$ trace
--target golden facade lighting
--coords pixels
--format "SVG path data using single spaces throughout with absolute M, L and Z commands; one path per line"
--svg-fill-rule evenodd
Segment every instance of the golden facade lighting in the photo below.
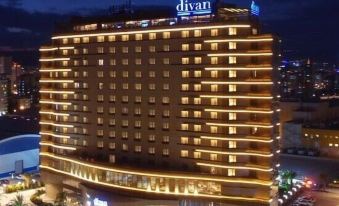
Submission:
M 62 61 L 68 61 L 71 59 L 69 58 L 49 58 L 47 59 L 41 59 L 38 61 L 43 62 L 47 62 Z
M 216 140 L 225 141 L 229 141 L 250 142 L 268 143 L 272 143 L 273 141 L 274 140 L 270 139 L 265 140 L 253 137 L 254 138 L 235 138 L 219 137 L 203 136 L 202 135 L 201 139 Z
M 43 83 L 74 83 L 74 80 L 54 80 L 50 79 L 52 80 L 41 80 L 38 82 Z
M 188 177 L 184 175 L 180 175 L 170 174 L 165 172 L 161 173 L 148 172 L 144 172 L 133 170 L 120 169 L 116 168 L 100 166 L 98 165 L 87 163 L 72 159 L 59 156 L 44 152 L 40 152 L 40 156 L 45 156 L 51 158 L 65 161 L 70 162 L 91 168 L 99 169 L 113 172 L 129 174 L 134 175 L 143 175 L 151 177 L 159 177 L 170 178 L 185 179 L 200 180 L 209 181 L 224 182 L 229 183 L 250 184 L 266 186 L 272 186 L 272 181 L 251 180 L 239 178 L 217 178 L 202 176 L 192 175 Z
M 251 39 L 224 39 L 208 40 L 203 41 L 206 43 L 215 43 L 232 42 L 268 42 L 273 41 L 273 38 L 260 38 L 254 39 L 255 38 Z
M 231 98 L 236 99 L 269 99 L 267 100 L 273 99 L 273 97 L 267 96 L 245 96 L 241 95 L 237 96 L 234 95 L 230 96 L 212 95 L 200 95 L 201 98 L 212 98 L 229 99 Z
M 40 90 L 40 93 L 45 94 L 73 94 L 76 92 L 72 91 L 60 91 L 46 90 Z
M 42 100 L 38 103 L 42 104 L 46 104 L 57 105 L 72 105 L 72 103 L 68 102 L 62 102 L 48 101 L 44 101 Z
M 56 145 L 52 143 L 46 142 L 40 142 L 40 145 L 43 146 L 47 146 L 59 149 L 68 150 L 76 151 L 75 150 L 77 149 L 73 147 L 64 146 Z
M 272 85 L 273 83 L 274 82 L 266 81 L 245 81 L 229 82 L 213 81 L 204 81 L 200 83 L 203 83 L 201 84 L 214 85 L 212 84 L 217 85 Z
M 271 168 L 261 168 L 257 167 L 243 166 L 227 166 L 214 164 L 200 163 L 198 161 L 197 165 L 200 166 L 214 167 L 217 168 L 230 169 L 247 170 L 253 170 L 265 172 L 271 172 L 274 170 Z
M 271 56 L 274 54 L 271 52 L 265 52 L 261 53 L 226 53 L 212 54 L 208 54 L 209 57 L 218 57 L 233 56 Z
M 60 135 L 47 132 L 40 132 L 40 135 L 53 136 L 51 137 L 62 138 L 69 139 L 70 137 L 71 136 L 64 135 Z
M 137 31 L 119 32 L 99 33 L 84 34 L 78 35 L 67 35 L 55 36 L 51 38 L 53 39 L 57 39 L 72 38 L 91 37 L 103 36 L 118 35 L 140 34 L 142 34 L 163 32 L 180 31 L 186 30 L 187 31 L 198 30 L 213 29 L 232 28 L 248 28 L 251 26 L 249 25 L 217 25 L 215 26 L 209 26 L 191 27 L 173 28 L 163 29 L 159 29 L 143 30 Z
M 273 111 L 272 110 L 268 111 L 258 110 L 249 109 L 241 110 L 231 110 L 215 109 L 205 109 L 206 112 L 212 112 L 229 113 L 248 113 L 265 114 L 273 114 Z
M 70 72 L 73 70 L 69 69 L 40 69 L 39 72 L 43 72 L 41 73 L 48 72 Z
M 240 124 L 230 124 L 214 123 L 206 123 L 206 125 L 211 126 L 216 126 L 231 127 L 249 127 L 264 128 L 273 128 L 273 125 L 267 125 L 251 124 L 246 124 L 248 123 Z
M 58 127 L 73 128 L 74 126 L 75 125 L 60 124 L 49 122 L 40 122 L 40 125 L 46 125 Z
M 237 67 L 231 68 L 215 67 L 208 67 L 210 68 L 205 68 L 206 71 L 231 71 L 229 70 L 238 71 L 249 71 L 264 70 L 264 71 L 269 70 L 273 70 L 273 68 L 271 67 Z
M 44 114 L 56 116 L 70 116 L 70 114 L 64 113 L 49 112 L 47 111 L 41 111 L 38 113 L 43 114 Z
M 219 151 L 207 150 L 197 149 L 196 151 L 198 152 L 214 154 L 229 155 L 246 156 L 250 156 L 267 157 L 271 157 L 274 155 L 271 153 L 267 153 L 261 152 L 263 153 L 251 152 L 253 151 L 249 152 L 233 152 Z

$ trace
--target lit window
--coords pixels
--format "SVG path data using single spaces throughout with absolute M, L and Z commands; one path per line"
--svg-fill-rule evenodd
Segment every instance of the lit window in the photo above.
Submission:
M 237 28 L 229 28 L 229 35 L 237 35 Z
M 109 110 L 109 114 L 115 114 L 116 110 L 115 111 L 115 107 L 110 107 Z
M 155 90 L 156 88 L 155 84 L 149 84 L 148 87 L 149 90 Z
M 129 63 L 128 59 L 122 59 L 122 64 L 124 65 L 128 65 Z
M 218 71 L 211 71 L 211 78 L 218 78 Z
M 211 98 L 210 102 L 211 100 L 211 105 L 215 106 L 218 105 L 218 99 L 216 98 Z
M 236 78 L 237 76 L 237 72 L 233 70 L 230 70 L 229 73 L 229 78 Z
M 116 48 L 114 47 L 109 47 L 109 53 L 116 53 Z
M 235 176 L 235 169 L 228 169 L 227 172 L 228 172 L 228 176 Z
M 169 117 L 170 115 L 170 111 L 168 110 L 164 110 L 163 113 L 163 117 Z
M 140 146 L 135 146 L 134 150 L 136 153 L 140 153 L 142 149 L 142 147 Z
M 189 116 L 189 112 L 187 111 L 181 111 L 181 117 L 188 117 Z
M 216 154 L 210 154 L 210 160 L 215 161 L 219 160 L 218 159 L 218 155 Z
M 189 71 L 182 71 L 182 78 L 189 78 Z
M 164 45 L 163 48 L 164 51 L 170 51 L 170 46 L 168 45 Z
M 200 57 L 195 57 L 194 59 L 194 63 L 197 64 L 201 64 L 202 62 L 202 58 Z
M 202 88 L 201 84 L 194 84 L 194 91 L 201 91 Z
M 129 88 L 129 84 L 127 83 L 123 83 L 123 85 L 122 85 L 124 90 L 128 90 Z
M 201 76 L 201 71 L 194 71 L 194 77 L 196 78 L 200 78 Z
M 201 111 L 194 111 L 194 117 L 197 118 L 201 118 Z
M 229 92 L 236 92 L 237 90 L 237 86 L 235 85 L 230 85 L 228 86 L 229 88 Z
M 236 127 L 229 127 L 229 129 L 228 133 L 231 134 L 236 134 L 237 132 L 237 131 Z
M 115 163 L 116 159 L 115 161 L 115 155 L 109 155 L 109 162 L 111 163 Z
M 237 117 L 236 113 L 229 113 L 229 120 L 236 120 L 237 118 Z
M 162 103 L 165 104 L 169 104 L 170 102 L 170 98 L 168 97 L 163 97 L 162 99 Z
M 237 162 L 237 159 L 235 155 L 229 155 L 229 163 L 233 163 Z
M 110 59 L 110 66 L 112 66 L 116 65 L 116 59 Z
M 155 71 L 150 71 L 149 73 L 149 77 L 154 78 L 156 77 L 156 75 Z
M 218 113 L 216 112 L 211 112 L 210 115 L 211 119 L 217 119 L 218 117 Z
M 79 38 L 74 38 L 73 40 L 74 41 L 72 42 L 76 44 L 81 43 L 81 39 Z
M 169 156 L 169 149 L 163 149 L 163 153 L 161 153 L 165 156 Z
M 212 29 L 211 32 L 211 36 L 218 36 L 218 29 Z
M 201 145 L 201 139 L 199 138 L 194 138 L 194 145 Z
M 149 40 L 155 40 L 156 38 L 156 33 L 150 33 L 149 36 Z
M 102 78 L 103 78 L 104 74 L 104 72 L 102 71 L 98 71 L 97 73 L 97 77 Z
M 202 127 L 201 125 L 194 125 L 194 131 L 201 131 Z
M 214 65 L 218 64 L 218 62 L 219 58 L 217 57 L 211 57 L 211 64 Z
M 237 62 L 237 58 L 235 57 L 229 57 L 229 64 L 236 64 Z
M 164 58 L 163 60 L 163 64 L 167 65 L 171 63 L 170 62 L 169 58 Z
M 155 148 L 154 147 L 150 147 L 148 150 L 148 153 L 151 154 L 155 154 Z
M 182 84 L 181 86 L 181 90 L 184 91 L 189 91 L 189 84 Z
M 188 157 L 188 150 L 181 150 L 181 157 Z
M 237 144 L 236 141 L 229 141 L 229 148 L 231 149 L 234 148 L 232 149 L 237 148 Z
M 128 151 L 128 145 L 127 144 L 123 144 L 122 147 L 123 152 L 124 151 Z
M 114 36 L 109 36 L 108 38 L 109 39 L 107 40 L 111 42 L 116 41 L 116 37 Z
M 190 63 L 190 59 L 187 57 L 183 58 L 181 60 L 182 65 L 183 64 L 189 64 Z
M 200 159 L 201 157 L 201 152 L 195 152 L 193 153 L 194 155 L 195 160 L 196 159 Z
M 201 103 L 201 98 L 194 98 L 194 104 L 196 105 L 200 105 Z
M 170 32 L 163 32 L 163 38 L 165 39 L 169 39 L 170 37 Z
M 211 50 L 215 51 L 218 50 L 218 43 L 211 43 Z
M 122 47 L 122 53 L 128 53 L 129 52 L 129 48 L 127 47 Z
M 217 147 L 218 145 L 218 140 L 212 140 L 211 139 L 210 144 L 212 147 Z
M 170 77 L 170 72 L 168 71 L 163 71 L 163 77 L 166 78 Z
M 201 34 L 201 30 L 194 30 L 194 37 L 201 37 L 202 33 Z
M 149 46 L 149 51 L 151 52 L 155 52 L 156 50 L 155 46 Z
M 140 84 L 135 84 L 135 90 L 142 90 L 142 85 Z
M 64 38 L 66 39 L 62 39 L 62 43 L 64 44 L 68 44 L 68 39 Z
M 98 141 L 97 144 L 98 149 L 99 148 L 103 148 L 104 146 L 104 142 L 102 141 Z
M 182 38 L 188 38 L 189 36 L 189 31 L 182 31 L 181 34 Z
M 211 92 L 218 92 L 218 87 L 219 89 L 218 85 L 212 85 L 210 86 L 211 88 Z
M 136 58 L 138 59 L 135 59 L 135 64 L 137 65 L 141 65 L 142 64 L 142 60 L 140 58 Z
M 194 48 L 197 52 L 198 51 L 202 50 L 202 45 L 200 44 L 194 44 Z
M 137 53 L 141 53 L 142 51 L 142 47 L 141 46 L 137 46 L 136 48 L 135 46 L 135 52 Z
M 143 39 L 143 35 L 141 34 L 136 34 L 135 36 L 135 40 L 139 41 Z
M 188 144 L 189 142 L 189 141 L 188 137 L 181 137 L 181 144 Z
M 109 148 L 110 150 L 114 150 L 116 148 L 116 144 L 114 143 L 109 143 Z
M 188 51 L 189 49 L 189 44 L 182 44 L 182 51 Z
M 129 41 L 129 35 L 122 35 L 122 41 Z
M 103 36 L 98 36 L 97 38 L 97 42 L 104 42 L 105 41 L 105 37 Z
M 189 104 L 189 98 L 187 97 L 182 97 L 181 100 L 181 104 Z
M 229 42 L 229 49 L 231 50 L 233 50 L 237 49 L 237 43 L 235 42 Z
M 163 84 L 163 90 L 169 90 L 170 88 L 169 84 Z
M 189 125 L 187 124 L 181 124 L 181 130 L 183 130 L 187 131 L 189 129 Z
M 235 99 L 229 99 L 229 106 L 236 106 L 237 104 L 237 100 Z

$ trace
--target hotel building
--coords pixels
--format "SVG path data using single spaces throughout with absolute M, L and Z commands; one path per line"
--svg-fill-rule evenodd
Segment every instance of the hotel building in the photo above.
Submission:
M 81 193 L 85 203 L 89 205 L 118 205 L 111 194 L 140 198 L 145 201 L 129 205 L 147 205 L 146 201 L 171 200 L 176 205 L 276 205 L 275 177 L 277 173 L 279 136 L 277 82 L 276 75 L 278 71 L 276 47 L 277 40 L 272 34 L 261 34 L 257 16 L 251 10 L 218 6 L 213 11 L 180 13 L 180 15 L 137 17 L 93 19 L 71 24 L 72 29 L 55 33 L 49 46 L 41 47 L 41 92 L 41 144 L 41 168 L 48 194 L 52 196 L 63 190 L 71 190 Z

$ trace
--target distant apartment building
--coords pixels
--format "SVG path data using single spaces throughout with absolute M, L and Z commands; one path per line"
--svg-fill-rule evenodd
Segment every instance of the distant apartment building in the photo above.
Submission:
M 297 60 L 295 61 L 284 61 L 281 67 L 280 74 L 281 72 L 281 91 L 282 99 L 287 100 L 300 100 L 307 101 L 313 99 L 318 99 L 322 97 L 334 96 L 339 94 L 337 77 L 338 79 L 338 73 L 335 65 L 327 63 L 323 63 L 311 62 L 311 60 Z
M 8 104 L 9 86 L 10 86 L 9 81 L 8 79 L 1 76 L 0 77 L 0 116 L 8 113 Z
M 12 60 L 12 59 L 13 58 L 9 57 L 0 56 L 0 75 L 7 75 L 11 74 Z
M 205 11 L 180 11 L 187 7 L 183 1 L 178 1 L 178 15 L 153 17 L 151 12 L 140 16 L 91 19 L 70 25 L 72 29 L 55 33 L 50 44 L 41 48 L 41 91 L 41 123 L 41 170 L 49 196 L 66 189 L 81 192 L 84 203 L 99 202 L 103 205 L 119 205 L 112 194 L 119 194 L 129 197 L 158 200 L 166 205 L 163 200 L 173 200 L 178 205 L 210 205 L 216 203 L 227 203 L 247 205 L 275 205 L 277 201 L 275 182 L 278 162 L 279 120 L 278 97 L 278 65 L 277 40 L 272 34 L 261 34 L 257 18 L 258 8 L 246 9 L 222 7 L 211 8 L 209 1 L 195 4 L 201 7 L 210 5 Z M 125 205 L 150 205 L 150 201 L 134 202 L 130 199 Z

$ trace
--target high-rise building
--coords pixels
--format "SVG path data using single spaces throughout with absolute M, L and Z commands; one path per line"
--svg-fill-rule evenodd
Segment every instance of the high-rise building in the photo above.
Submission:
M 11 57 L 7 57 L 1 56 L 0 59 L 0 74 L 4 74 L 9 75 L 11 74 L 12 60 L 12 58 Z
M 9 81 L 8 79 L 2 76 L 0 76 L 0 116 L 7 114 L 8 110 L 8 104 L 9 86 L 10 86 Z
M 137 198 L 176 201 L 176 205 L 187 205 L 219 203 L 231 203 L 247 205 L 276 205 L 275 181 L 277 166 L 279 130 L 277 101 L 279 97 L 276 77 L 278 72 L 276 38 L 270 34 L 261 34 L 257 16 L 259 8 L 252 4 L 252 9 L 226 8 L 221 6 L 214 9 L 209 1 L 193 3 L 198 10 L 190 10 L 187 1 L 180 1 L 177 7 L 178 15 L 154 17 L 151 12 L 144 12 L 144 16 L 130 15 L 86 20 L 71 25 L 70 31 L 61 30 L 53 36 L 51 44 L 41 48 L 41 81 L 41 168 L 48 194 L 52 196 L 63 190 L 81 191 L 84 203 L 91 205 L 119 205 L 111 193 Z M 123 205 L 145 205 L 143 202 L 134 203 L 131 199 Z

